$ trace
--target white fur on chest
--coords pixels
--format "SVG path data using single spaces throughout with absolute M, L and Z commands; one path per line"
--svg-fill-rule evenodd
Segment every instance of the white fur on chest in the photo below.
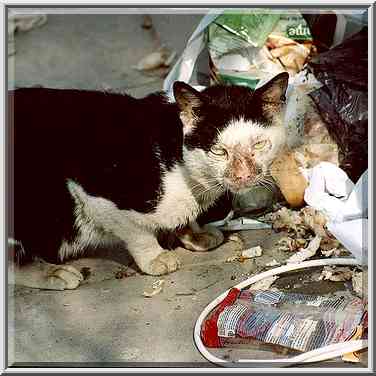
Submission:
M 215 198 L 204 200 L 198 195 L 195 195 L 192 189 L 192 182 L 185 167 L 181 165 L 176 165 L 172 170 L 165 173 L 163 177 L 163 195 L 157 207 L 155 212 L 148 214 L 143 214 L 133 211 L 130 213 L 133 220 L 135 220 L 140 224 L 156 229 L 160 228 L 171 229 L 188 224 L 196 219 L 199 214 L 214 202 Z

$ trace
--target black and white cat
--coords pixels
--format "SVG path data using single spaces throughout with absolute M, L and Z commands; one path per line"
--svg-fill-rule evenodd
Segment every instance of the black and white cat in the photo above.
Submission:
M 9 93 L 9 113 L 8 200 L 9 238 L 17 241 L 15 283 L 37 288 L 60 289 L 76 288 L 83 277 L 75 268 L 60 263 L 70 257 L 76 257 L 89 248 L 94 248 L 107 242 L 121 241 L 131 254 L 141 271 L 151 275 L 160 275 L 178 270 L 180 264 L 175 252 L 162 249 L 156 237 L 160 230 L 176 230 L 185 247 L 192 250 L 204 251 L 215 247 L 223 242 L 223 235 L 217 229 L 206 226 L 201 229 L 195 221 L 198 215 L 209 208 L 226 190 L 239 193 L 267 178 L 270 164 L 286 142 L 282 117 L 283 103 L 289 75 L 282 72 L 256 91 L 240 86 L 214 86 L 199 92 L 181 81 L 174 84 L 175 103 L 171 103 L 164 94 L 153 94 L 143 99 L 135 99 L 126 95 L 102 92 L 37 88 L 17 89 Z

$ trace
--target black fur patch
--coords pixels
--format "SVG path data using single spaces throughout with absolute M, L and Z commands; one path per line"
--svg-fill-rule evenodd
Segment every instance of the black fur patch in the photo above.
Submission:
M 73 202 L 66 185 L 68 178 L 78 183 L 91 195 L 106 198 L 112 201 L 121 209 L 132 209 L 142 212 L 153 211 L 162 192 L 161 179 L 161 164 L 168 170 L 182 160 L 183 132 L 176 105 L 168 103 L 163 95 L 155 94 L 140 100 L 121 94 L 86 91 L 37 88 L 24 88 L 9 92 L 10 152 L 8 170 L 13 174 L 8 185 L 9 216 L 12 222 L 8 236 L 21 241 L 27 254 L 38 255 L 51 262 L 56 262 L 57 251 L 63 239 L 70 240 L 75 238 Z
M 219 131 L 224 129 L 231 121 L 242 118 L 247 121 L 256 121 L 260 124 L 269 127 L 270 123 L 263 111 L 262 101 L 259 95 L 250 89 L 245 87 L 229 85 L 230 86 L 218 85 L 207 88 L 201 92 L 201 105 L 194 109 L 197 118 L 197 122 L 192 133 L 186 137 L 185 143 L 188 148 L 201 148 L 208 151 L 214 143 Z

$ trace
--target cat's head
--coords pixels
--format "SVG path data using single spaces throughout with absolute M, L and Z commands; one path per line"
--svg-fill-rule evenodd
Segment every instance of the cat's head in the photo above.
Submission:
M 210 87 L 201 92 L 182 82 L 175 82 L 173 87 L 175 99 L 180 111 L 180 117 L 184 126 L 184 143 L 191 159 L 196 161 L 198 168 L 207 168 L 205 175 L 210 179 L 214 178 L 217 182 L 233 192 L 240 192 L 262 182 L 267 176 L 270 165 L 285 143 L 285 129 L 283 123 L 283 112 L 288 81 L 288 74 L 284 72 L 277 75 L 263 86 L 254 91 L 242 86 L 228 86 L 220 85 Z

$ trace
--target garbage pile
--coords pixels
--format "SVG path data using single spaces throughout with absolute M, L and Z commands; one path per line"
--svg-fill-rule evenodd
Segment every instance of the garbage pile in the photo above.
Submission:
M 282 200 L 287 207 L 298 209 L 307 205 L 319 211 L 325 218 L 326 234 L 329 227 L 364 264 L 367 249 L 364 240 L 365 233 L 360 229 L 367 225 L 366 200 L 367 163 L 368 157 L 367 66 L 368 62 L 367 51 L 368 41 L 366 12 L 361 12 L 302 14 L 295 10 L 256 10 L 227 10 L 220 14 L 213 12 L 204 17 L 190 39 L 182 55 L 165 80 L 164 87 L 168 92 L 175 80 L 185 81 L 199 88 L 197 80 L 202 65 L 199 60 L 205 49 L 207 53 L 207 65 L 208 85 L 217 83 L 246 85 L 254 89 L 281 71 L 288 71 L 290 76 L 286 99 L 285 125 L 288 138 L 285 150 L 274 162 L 270 170 L 275 182 L 275 193 L 257 187 L 234 199 L 232 217 L 215 223 L 226 231 L 266 227 L 245 217 L 237 218 L 237 213 L 250 213 L 262 209 L 270 211 L 275 203 Z M 363 234 L 362 239 L 345 241 L 343 237 L 343 229 L 351 223 Z M 351 195 L 354 185 L 363 177 L 356 191 Z M 345 207 L 348 213 L 340 216 Z M 321 32 L 324 24 L 327 32 Z M 358 204 L 355 208 L 355 196 Z
M 236 198 L 231 212 L 222 220 L 210 223 L 226 231 L 272 228 L 287 233 L 277 244 L 278 249 L 291 254 L 282 268 L 292 269 L 307 262 L 327 262 L 315 280 L 320 281 L 352 283 L 350 295 L 307 295 L 281 291 L 273 287 L 277 276 L 265 278 L 257 289 L 231 289 L 222 300 L 216 299 L 217 305 L 202 321 L 196 343 L 201 341 L 207 347 L 250 348 L 249 344 L 267 346 L 274 352 L 294 355 L 315 352 L 326 351 L 325 359 L 330 358 L 329 349 L 331 345 L 349 341 L 348 345 L 357 346 L 356 340 L 367 338 L 367 310 L 368 146 L 368 67 L 368 34 L 367 11 L 337 12 L 333 11 L 303 14 L 293 10 L 255 10 L 227 10 L 220 14 L 212 12 L 205 16 L 189 40 L 186 48 L 164 82 L 164 89 L 170 93 L 174 80 L 186 81 L 198 89 L 217 83 L 243 85 L 256 89 L 281 71 L 288 71 L 290 78 L 286 98 L 285 126 L 288 137 L 286 147 L 270 168 L 276 187 L 275 193 L 263 191 L 258 187 Z M 352 351 L 342 357 L 344 361 L 359 362 L 358 354 Z M 353 267 L 335 265 L 337 259 L 341 261 L 351 260 Z M 218 359 L 211 355 L 200 344 L 201 352 L 209 359 Z M 275 262 L 264 266 L 277 267 L 281 263 Z M 241 254 L 227 263 L 245 257 Z M 360 349 L 367 345 L 362 342 Z
M 368 162 L 368 34 L 367 28 L 363 28 L 360 32 L 329 51 L 319 54 L 308 64 L 317 79 L 324 84 L 320 89 L 314 91 L 310 94 L 327 126 L 329 132 L 340 148 L 340 167 L 356 182 L 367 168 Z

